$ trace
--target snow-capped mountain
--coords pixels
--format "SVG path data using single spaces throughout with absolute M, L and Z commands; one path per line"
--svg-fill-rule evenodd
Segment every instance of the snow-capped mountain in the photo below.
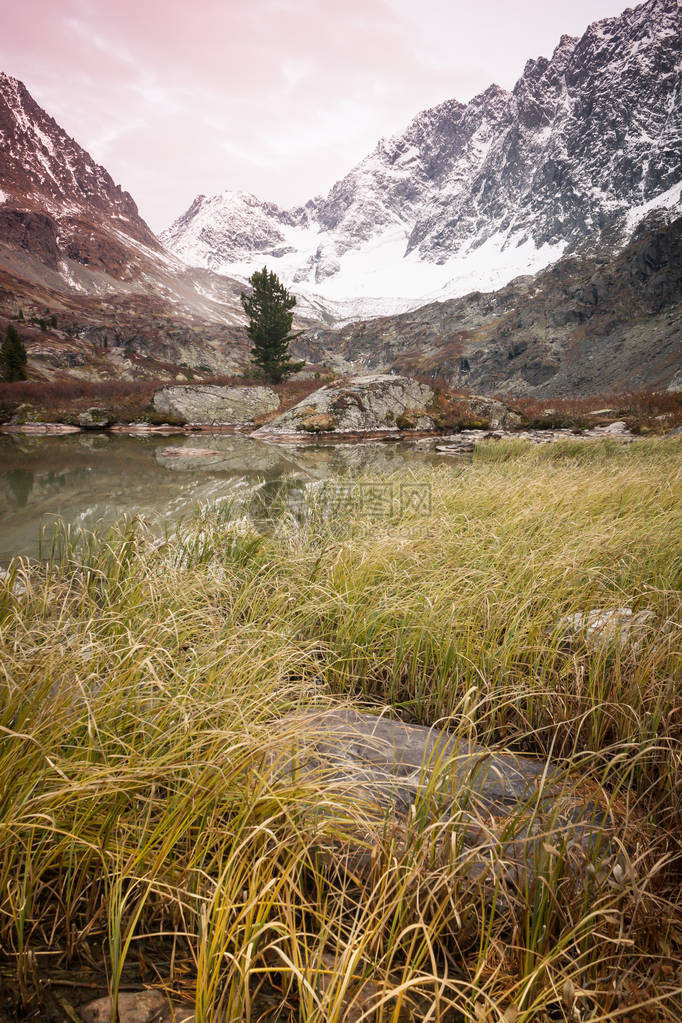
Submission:
M 211 197 L 201 197 L 160 237 L 186 263 L 244 276 L 265 262 L 303 295 L 317 299 L 341 319 L 415 308 L 424 302 L 499 287 L 520 274 L 534 273 L 568 252 L 623 248 L 642 217 L 657 207 L 674 211 L 682 206 L 682 26 L 678 0 L 652 0 L 590 26 L 580 39 L 563 35 L 551 58 L 530 59 L 511 93 L 494 85 L 466 104 L 451 100 L 419 114 L 403 133 L 379 142 L 374 151 L 334 185 L 328 195 L 288 211 L 244 193 L 225 192 Z

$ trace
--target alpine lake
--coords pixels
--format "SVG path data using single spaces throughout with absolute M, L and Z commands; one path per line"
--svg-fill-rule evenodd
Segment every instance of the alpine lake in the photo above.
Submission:
M 6 565 L 14 556 L 41 557 L 49 553 L 53 535 L 61 522 L 72 531 L 96 531 L 125 518 L 141 518 L 161 538 L 203 506 L 230 503 L 236 514 L 264 515 L 276 502 L 289 499 L 300 504 L 311 484 L 333 479 L 342 488 L 356 477 L 378 481 L 378 499 L 391 498 L 389 483 L 380 484 L 400 469 L 453 461 L 451 456 L 436 454 L 427 444 L 377 441 L 330 444 L 304 442 L 300 444 L 265 443 L 243 435 L 216 433 L 130 435 L 104 432 L 83 432 L 65 435 L 0 434 L 0 565 Z

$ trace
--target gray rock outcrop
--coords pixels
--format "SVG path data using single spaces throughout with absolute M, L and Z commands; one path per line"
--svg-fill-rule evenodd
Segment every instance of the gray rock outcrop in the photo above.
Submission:
M 107 409 L 96 407 L 92 407 L 78 414 L 78 424 L 82 429 L 99 430 L 106 429 L 114 423 L 114 415 Z
M 253 422 L 257 418 L 277 410 L 280 405 L 279 396 L 271 388 L 264 386 L 242 386 L 226 387 L 215 385 L 181 385 L 166 387 L 155 393 L 152 404 L 158 413 L 189 424 L 204 425 L 236 425 Z
M 384 374 L 374 374 L 354 377 L 341 382 L 325 385 L 258 431 L 256 435 L 296 435 L 374 433 L 404 430 L 432 430 L 435 426 L 435 414 L 432 408 L 436 393 L 430 386 L 407 377 Z
M 548 855 L 558 855 L 583 865 L 590 859 L 608 856 L 613 823 L 603 796 L 587 791 L 585 785 L 566 777 L 542 759 L 485 749 L 448 734 L 445 730 L 413 725 L 349 709 L 305 713 L 294 720 L 296 735 L 293 752 L 275 767 L 284 778 L 292 771 L 298 780 L 310 778 L 320 785 L 331 801 L 336 797 L 358 809 L 357 833 L 350 840 L 352 861 L 362 867 L 372 827 L 385 828 L 390 818 L 408 843 L 410 821 L 451 827 L 457 839 L 459 868 L 466 876 L 477 877 L 491 869 L 520 884 L 530 881 Z

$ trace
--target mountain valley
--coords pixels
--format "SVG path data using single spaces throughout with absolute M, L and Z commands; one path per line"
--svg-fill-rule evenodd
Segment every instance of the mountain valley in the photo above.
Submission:
M 0 328 L 21 321 L 32 375 L 45 381 L 63 376 L 167 379 L 179 375 L 241 374 L 249 367 L 249 348 L 239 296 L 249 274 L 266 262 L 298 297 L 296 355 L 336 371 L 380 370 L 445 378 L 451 386 L 512 395 L 567 395 L 650 388 L 679 388 L 682 369 L 682 298 L 680 237 L 682 209 L 682 32 L 678 0 L 651 0 L 590 26 L 580 38 L 562 36 L 551 57 L 530 60 L 510 93 L 494 84 L 466 104 L 451 99 L 414 117 L 404 132 L 384 140 L 325 195 L 289 211 L 245 193 L 201 194 L 159 239 L 144 222 L 133 199 L 35 102 L 22 82 L 0 73 Z

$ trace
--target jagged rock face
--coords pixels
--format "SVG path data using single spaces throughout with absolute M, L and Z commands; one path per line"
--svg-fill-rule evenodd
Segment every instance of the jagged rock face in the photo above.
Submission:
M 356 299 L 335 311 L 350 318 L 362 309 L 373 316 L 392 305 L 392 311 L 416 307 L 428 297 L 445 298 L 500 286 L 521 273 L 535 272 L 565 253 L 604 246 L 613 252 L 626 243 L 640 219 L 654 206 L 680 208 L 682 201 L 682 28 L 677 0 L 650 0 L 633 10 L 591 25 L 580 39 L 563 36 L 550 59 L 530 60 L 511 94 L 494 85 L 465 105 L 452 100 L 419 114 L 403 133 L 379 142 L 375 150 L 332 188 L 328 195 L 288 212 L 243 194 L 202 197 L 161 237 L 188 262 L 224 271 L 258 265 L 264 259 L 288 281 L 330 300 Z
M 140 243 L 155 251 L 161 250 L 158 241 L 140 216 L 133 198 L 116 185 L 106 170 L 95 162 L 35 101 L 22 83 L 0 72 L 0 185 L 5 205 L 37 211 L 53 220 L 59 252 L 86 264 L 91 263 L 118 277 L 125 273 L 126 263 L 120 256 L 126 240 Z M 118 250 L 113 260 L 107 258 L 107 244 Z M 44 251 L 48 262 L 55 256 L 48 245 Z
M 410 313 L 351 324 L 340 330 L 311 330 L 294 344 L 294 355 L 319 362 L 329 362 L 345 373 L 358 368 L 444 378 L 452 388 L 467 388 L 484 393 L 548 396 L 618 393 L 634 390 L 676 388 L 682 359 L 682 217 L 667 226 L 645 225 L 622 253 L 609 259 L 569 256 L 532 278 L 523 278 L 494 293 L 477 292 L 455 300 L 430 304 Z
M 52 370 L 75 369 L 79 375 L 135 375 L 141 364 L 99 359 L 96 354 L 105 344 L 109 355 L 115 348 L 150 362 L 142 375 L 167 375 L 168 369 L 158 363 L 185 363 L 197 369 L 222 373 L 239 372 L 248 361 L 248 347 L 241 327 L 243 313 L 239 300 L 242 283 L 202 270 L 192 270 L 164 248 L 140 216 L 132 198 L 35 102 L 22 83 L 0 72 L 0 317 L 57 318 L 61 330 L 41 339 L 41 346 L 29 348 L 29 371 L 50 377 Z
M 472 179 L 437 201 L 435 207 L 415 225 L 409 242 L 428 258 L 442 258 L 457 245 L 480 234 L 481 230 L 508 232 L 521 242 L 530 237 L 536 245 L 566 243 L 569 251 L 588 239 L 592 243 L 609 227 L 621 226 L 624 215 L 679 184 L 682 178 L 682 110 L 679 61 L 682 50 L 680 15 L 676 0 L 654 0 L 620 16 L 592 24 L 581 39 L 563 36 L 551 59 L 530 60 L 496 120 L 493 143 Z
M 24 251 L 53 269 L 57 269 L 59 256 L 55 221 L 45 213 L 28 210 L 16 210 L 3 205 L 0 209 L 0 236 L 6 244 Z
M 410 232 L 406 252 L 413 247 L 411 240 L 424 216 L 426 206 L 440 198 L 458 182 L 462 183 L 472 178 L 485 152 L 492 144 L 508 100 L 508 93 L 494 85 L 466 105 L 451 100 L 424 112 L 412 121 L 404 134 L 380 141 L 374 152 L 333 187 L 327 198 L 317 206 L 317 219 L 323 228 L 336 234 L 335 247 L 340 254 L 397 223 Z
M 215 270 L 240 262 L 244 253 L 269 255 L 291 251 L 283 232 L 287 227 L 308 226 L 308 216 L 304 209 L 288 212 L 271 203 L 262 203 L 252 195 L 242 192 L 234 193 L 226 192 L 212 197 L 198 196 L 185 214 L 176 221 L 174 231 L 176 254 L 191 264 L 195 248 L 201 248 L 208 256 L 202 265 Z

